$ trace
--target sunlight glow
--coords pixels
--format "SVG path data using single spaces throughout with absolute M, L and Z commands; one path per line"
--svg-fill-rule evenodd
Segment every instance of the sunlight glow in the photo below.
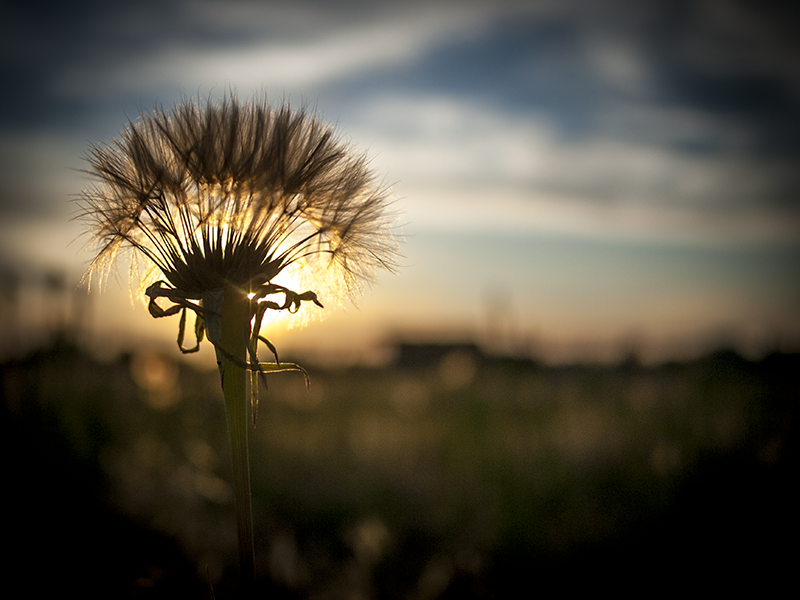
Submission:
M 310 267 L 302 260 L 286 267 L 272 282 L 299 293 L 310 290 L 316 293 L 326 309 L 341 305 L 343 299 L 346 295 L 344 287 L 334 268 L 319 269 Z M 292 329 L 305 327 L 309 322 L 322 320 L 327 317 L 330 311 L 321 309 L 310 302 L 305 302 L 297 312 L 291 312 L 287 310 L 267 310 L 262 321 L 262 329 L 278 326 L 282 329 Z M 277 296 L 264 299 L 281 303 L 284 298 Z

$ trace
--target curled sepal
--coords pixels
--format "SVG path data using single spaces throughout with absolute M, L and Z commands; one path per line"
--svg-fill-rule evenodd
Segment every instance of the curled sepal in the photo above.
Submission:
M 296 363 L 285 362 L 281 363 L 261 362 L 244 361 L 232 355 L 223 348 L 218 348 L 224 357 L 240 367 L 255 372 L 260 372 L 266 374 L 271 373 L 288 372 L 292 371 L 301 372 L 304 376 L 306 387 L 310 388 L 310 378 L 307 371 L 301 366 Z
M 276 348 L 268 341 L 259 334 L 264 314 L 268 308 L 278 308 L 276 303 L 269 301 L 256 302 L 255 312 L 252 308 L 253 304 L 253 297 L 250 301 L 251 312 L 254 312 L 253 325 L 251 329 L 248 350 L 251 359 L 254 363 L 258 363 L 257 351 L 259 339 L 263 339 L 271 350 L 276 359 L 276 363 L 280 362 L 278 357 Z M 260 377 L 266 390 L 267 386 L 266 373 L 260 370 L 251 370 L 250 384 L 251 394 L 250 402 L 251 404 L 251 415 L 253 426 L 255 427 L 257 417 L 258 401 L 258 380 Z
M 177 341 L 178 347 L 184 354 L 197 352 L 204 337 L 205 326 L 202 314 L 206 312 L 201 305 L 189 301 L 189 296 L 175 289 L 164 287 L 162 281 L 157 281 L 147 288 L 145 294 L 149 297 L 148 310 L 153 318 L 162 318 L 181 313 Z M 190 348 L 184 347 L 186 323 L 186 314 L 188 308 L 196 313 L 195 329 L 196 345 Z M 174 304 L 164 310 L 157 302 L 157 298 L 166 298 Z
M 258 334 L 258 340 L 262 341 L 268 347 L 275 358 L 276 359 L 276 363 L 281 364 L 278 356 L 276 347 L 266 338 Z
M 177 340 L 178 345 L 181 352 L 187 354 L 199 351 L 201 339 L 197 333 L 197 329 L 196 327 L 197 342 L 195 346 L 191 348 L 184 347 L 186 316 L 186 308 L 181 309 L 181 315 L 179 325 L 179 330 Z M 201 319 L 198 315 L 196 319 Z
M 254 293 L 253 299 L 261 300 L 269 295 L 276 294 L 284 294 L 284 302 L 281 306 L 275 302 L 269 301 L 260 302 L 269 306 L 267 307 L 277 310 L 288 310 L 292 313 L 296 313 L 299 309 L 303 301 L 309 301 L 321 308 L 325 308 L 318 299 L 316 293 L 312 291 L 307 291 L 299 294 L 282 286 L 272 283 L 266 283 L 259 287 Z
M 281 363 L 276 363 L 262 362 L 257 364 L 256 368 L 261 372 L 268 373 L 290 372 L 292 371 L 299 372 L 303 374 L 307 390 L 310 386 L 310 378 L 308 372 L 301 366 L 295 363 L 289 363 L 285 362 Z
M 145 292 L 149 299 L 148 310 L 155 319 L 180 314 L 177 343 L 182 353 L 198 352 L 202 340 L 206 337 L 225 358 L 251 372 L 251 412 L 254 426 L 256 421 L 258 398 L 258 378 L 267 387 L 266 374 L 299 370 L 304 376 L 307 388 L 310 384 L 308 373 L 296 363 L 281 363 L 276 347 L 259 332 L 266 310 L 288 310 L 293 313 L 298 311 L 303 302 L 311 302 L 320 307 L 324 307 L 313 291 L 298 293 L 276 284 L 268 283 L 260 285 L 250 297 L 248 326 L 249 336 L 243 337 L 249 360 L 245 361 L 232 355 L 222 347 L 220 313 L 226 290 L 222 288 L 205 291 L 200 299 L 181 290 L 169 287 L 162 281 L 157 281 L 148 287 Z M 195 325 L 194 329 L 196 344 L 191 347 L 185 347 L 187 309 L 195 312 Z M 266 345 L 275 358 L 275 363 L 259 361 L 257 352 L 259 340 Z M 274 294 L 284 294 L 283 304 L 264 298 Z M 165 309 L 157 303 L 162 297 L 173 303 Z
M 306 388 L 309 389 L 310 385 L 310 378 L 308 372 L 301 366 L 295 363 L 281 362 L 283 363 L 260 362 L 257 360 L 255 349 L 248 344 L 248 352 L 252 360 L 248 361 L 244 361 L 237 357 L 231 354 L 219 345 L 215 344 L 217 351 L 222 354 L 225 360 L 228 360 L 240 367 L 251 372 L 251 411 L 253 426 L 255 426 L 257 416 L 258 396 L 258 380 L 260 377 L 265 387 L 267 386 L 266 374 L 294 371 L 301 372 L 304 377 Z M 208 340 L 212 341 L 210 335 Z
M 248 347 L 251 365 L 281 365 L 276 347 L 266 338 L 260 335 L 261 324 L 266 310 L 289 310 L 292 314 L 298 311 L 303 301 L 310 301 L 323 309 L 323 306 L 313 291 L 308 291 L 299 294 L 282 286 L 268 282 L 257 287 L 251 296 L 251 313 L 253 317 L 253 324 L 250 334 L 250 341 Z M 279 372 L 276 368 L 266 369 L 253 369 L 249 367 L 251 371 L 251 414 L 254 427 L 257 418 L 258 396 L 258 379 L 260 378 L 266 390 L 267 385 L 266 372 Z M 259 340 L 265 343 L 275 358 L 276 363 L 260 363 L 257 356 L 257 349 Z M 280 304 L 272 300 L 264 299 L 272 294 L 284 294 L 284 303 Z M 308 374 L 303 370 L 306 380 L 308 386 Z
M 254 312 L 254 317 L 253 326 L 251 332 L 250 342 L 251 348 L 256 349 L 259 340 L 265 343 L 275 358 L 276 363 L 280 363 L 276 347 L 267 339 L 259 334 L 264 315 L 267 309 L 271 309 L 280 310 L 280 308 L 276 303 L 269 301 L 262 301 L 257 303 Z
M 178 313 L 183 307 L 183 299 L 174 300 L 173 290 L 160 286 L 164 282 L 158 281 L 148 287 L 145 293 L 150 299 L 148 305 L 148 310 L 153 318 L 160 318 L 170 316 Z M 165 310 L 159 306 L 156 300 L 161 297 L 166 297 L 175 303 Z

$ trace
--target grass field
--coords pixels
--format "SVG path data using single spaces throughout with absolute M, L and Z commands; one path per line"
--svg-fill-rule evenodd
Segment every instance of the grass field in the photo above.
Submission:
M 635 587 L 644 575 L 654 589 L 681 588 L 689 582 L 777 581 L 792 570 L 784 545 L 796 542 L 798 355 L 774 355 L 752 363 L 729 351 L 691 362 L 645 367 L 632 362 L 616 366 L 546 366 L 527 361 L 487 357 L 468 348 L 442 346 L 434 360 L 407 361 L 379 369 L 311 370 L 311 389 L 293 374 L 273 377 L 261 403 L 251 445 L 257 571 L 263 592 L 286 598 L 460 598 L 507 597 L 506 592 Z M 231 597 L 235 582 L 236 540 L 225 423 L 217 372 L 194 371 L 166 356 L 143 353 L 123 356 L 111 364 L 100 363 L 72 346 L 60 345 L 2 366 L 8 540 L 17 551 L 6 576 L 7 585 L 22 577 L 34 591 L 75 590 L 104 597 L 210 597 L 210 581 L 217 598 Z

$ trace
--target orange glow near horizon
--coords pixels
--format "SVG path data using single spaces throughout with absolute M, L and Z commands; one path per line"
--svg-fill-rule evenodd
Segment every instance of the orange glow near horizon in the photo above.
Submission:
M 518 247 L 509 242 L 452 234 L 416 234 L 404 249 L 407 257 L 399 275 L 383 274 L 375 286 L 367 287 L 354 306 L 347 301 L 339 279 L 308 282 L 301 267 L 286 271 L 277 282 L 301 293 L 309 289 L 317 292 L 325 310 L 304 302 L 298 314 L 267 310 L 261 333 L 275 344 L 283 358 L 310 356 L 320 363 L 381 362 L 393 341 L 474 341 L 493 351 L 533 357 L 552 362 L 583 360 L 614 361 L 633 351 L 649 362 L 696 355 L 720 345 L 734 346 L 752 358 L 774 349 L 796 350 L 800 332 L 792 302 L 792 282 L 780 274 L 791 266 L 791 254 L 784 258 L 785 268 L 761 258 L 745 269 L 749 254 L 663 250 L 678 253 L 671 259 L 645 247 L 633 246 L 622 254 L 591 245 L 579 254 L 557 243 Z M 16 290 L 3 290 L 1 357 L 19 356 L 52 338 L 59 329 L 67 329 L 95 351 L 108 355 L 152 344 L 175 354 L 176 320 L 151 318 L 140 298 L 131 299 L 125 277 L 112 275 L 103 293 L 76 288 L 81 272 L 62 270 L 58 276 L 47 276 L 48 269 L 26 271 Z M 207 357 L 204 343 L 199 354 L 185 359 L 213 369 L 213 351 Z M 492 244 L 512 244 L 505 248 L 487 252 Z

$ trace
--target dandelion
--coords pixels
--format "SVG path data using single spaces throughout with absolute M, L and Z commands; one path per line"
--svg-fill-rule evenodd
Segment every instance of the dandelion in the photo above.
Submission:
M 355 154 L 335 136 L 333 129 L 304 111 L 284 106 L 274 109 L 264 102 L 240 103 L 231 95 L 217 103 L 208 100 L 205 107 L 186 100 L 169 111 L 157 110 L 132 122 L 112 144 L 91 147 L 88 160 L 96 184 L 82 194 L 79 204 L 89 239 L 97 254 L 85 278 L 99 277 L 101 285 L 120 256 L 128 254 L 133 279 L 142 272 L 149 313 L 156 319 L 180 314 L 177 342 L 182 352 L 195 352 L 204 338 L 213 343 L 222 380 L 233 460 L 242 576 L 252 578 L 253 560 L 247 433 L 246 371 L 251 371 L 251 413 L 255 416 L 259 376 L 287 370 L 303 371 L 298 364 L 280 362 L 275 346 L 259 333 L 266 310 L 297 312 L 306 302 L 323 307 L 314 290 L 294 291 L 273 281 L 288 268 L 301 270 L 309 283 L 333 277 L 352 295 L 380 269 L 394 270 L 397 250 L 386 188 L 378 185 L 364 155 Z M 185 346 L 187 310 L 195 313 L 194 347 Z M 260 362 L 256 352 L 259 340 L 267 345 L 276 361 Z

